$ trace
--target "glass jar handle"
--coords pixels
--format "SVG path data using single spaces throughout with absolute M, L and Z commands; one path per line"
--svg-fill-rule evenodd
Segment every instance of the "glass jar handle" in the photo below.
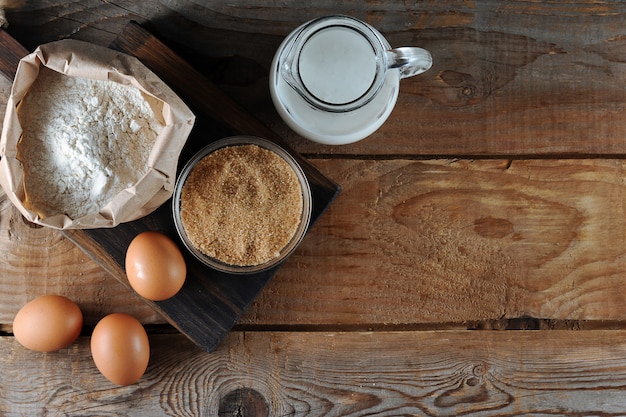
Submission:
M 386 51 L 388 63 L 388 68 L 400 69 L 400 78 L 407 78 L 424 72 L 431 68 L 432 64 L 432 56 L 427 50 L 416 47 L 401 47 Z

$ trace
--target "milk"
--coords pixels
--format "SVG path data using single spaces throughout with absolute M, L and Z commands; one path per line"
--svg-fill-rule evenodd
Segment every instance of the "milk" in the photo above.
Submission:
M 374 28 L 356 19 L 344 16 L 331 16 L 310 21 L 296 29 L 281 43 L 273 60 L 270 75 L 270 93 L 277 111 L 286 124 L 300 135 L 318 143 L 336 145 L 352 143 L 370 135 L 384 123 L 394 107 L 398 94 L 400 74 L 398 70 L 387 70 L 386 52 L 390 47 L 387 41 Z
M 368 40 L 355 30 L 342 26 L 332 26 L 323 29 L 311 36 L 302 48 L 298 62 L 298 68 L 302 82 L 308 91 L 322 101 L 332 104 L 343 104 L 352 102 L 363 96 L 373 84 L 377 69 L 375 52 Z

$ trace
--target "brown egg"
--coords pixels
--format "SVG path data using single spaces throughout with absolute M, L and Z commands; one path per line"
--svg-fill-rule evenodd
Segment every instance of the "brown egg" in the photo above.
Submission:
M 20 309 L 13 320 L 13 329 L 14 335 L 18 342 L 28 349 L 43 352 L 55 351 L 68 346 L 74 342 L 81 332 L 83 321 L 82 312 L 74 302 L 65 297 L 57 295 L 44 295 L 29 302 Z
M 187 274 L 186 264 L 182 254 L 176 244 L 168 237 L 161 233 L 153 231 L 141 232 L 134 238 L 127 249 L 125 264 L 127 276 L 130 284 L 135 291 L 144 298 L 156 301 L 165 300 L 175 295 L 183 285 Z
M 109 381 L 119 385 L 130 385 L 139 380 L 146 371 L 150 355 L 149 341 L 143 325 L 133 316 L 123 313 L 114 313 L 105 317 L 98 322 L 93 331 L 90 344 L 92 357 L 97 368 Z

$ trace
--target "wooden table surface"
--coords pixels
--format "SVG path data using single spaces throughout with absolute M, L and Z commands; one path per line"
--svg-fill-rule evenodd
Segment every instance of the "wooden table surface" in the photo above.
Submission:
M 14 1 L 4 2 L 9 34 L 30 50 L 42 43 L 70 37 L 108 46 L 132 19 L 145 26 L 303 155 L 344 190 L 214 353 L 203 352 L 57 231 L 27 224 L 4 195 L 0 199 L 0 415 L 5 416 L 366 416 L 504 416 L 525 415 L 607 416 L 626 415 L 626 119 L 626 4 L 622 2 L 547 2 L 509 1 L 368 2 L 178 1 Z M 277 46 L 293 28 L 314 17 L 336 13 L 353 15 L 375 25 L 394 46 L 419 45 L 432 52 L 434 64 L 428 73 L 402 81 L 397 106 L 384 126 L 372 136 L 355 144 L 335 147 L 318 145 L 295 135 L 278 117 L 268 93 L 268 69 Z M 135 385 L 118 388 L 100 375 L 90 357 L 89 334 L 98 319 L 111 312 L 127 312 L 139 318 L 149 331 L 152 353 L 146 375 Z M 69 348 L 45 354 L 24 350 L 12 336 L 12 319 L 21 306 L 38 295 L 63 294 L 77 301 L 85 316 L 84 334 Z M 11 84 L 0 80 L 0 109 L 3 113 Z

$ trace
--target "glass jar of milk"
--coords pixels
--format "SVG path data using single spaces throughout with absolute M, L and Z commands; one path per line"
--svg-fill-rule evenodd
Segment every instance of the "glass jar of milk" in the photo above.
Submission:
M 392 49 L 386 39 L 375 29 L 364 22 L 348 16 L 328 16 L 313 20 L 299 27 L 284 40 L 275 55 L 270 73 L 270 90 L 273 101 L 280 116 L 297 133 L 316 142 L 335 145 L 352 143 L 367 137 L 380 127 L 389 116 L 397 99 L 400 79 L 422 73 L 432 66 L 432 58 L 429 52 L 421 48 L 407 47 Z

